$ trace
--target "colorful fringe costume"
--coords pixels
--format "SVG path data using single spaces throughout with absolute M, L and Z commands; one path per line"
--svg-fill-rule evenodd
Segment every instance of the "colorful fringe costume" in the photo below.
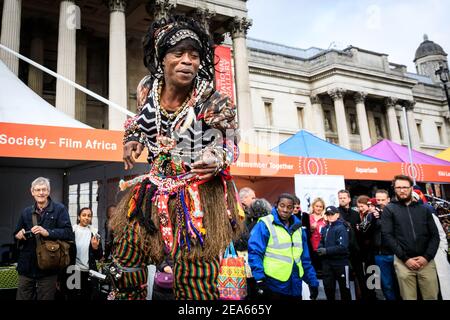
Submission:
M 149 241 L 144 257 L 136 258 L 134 265 L 141 267 L 149 260 L 156 264 L 163 259 L 165 253 L 171 253 L 174 258 L 174 292 L 177 299 L 218 299 L 217 280 L 219 269 L 219 258 L 229 243 L 240 236 L 244 214 L 238 200 L 237 191 L 229 171 L 229 166 L 238 156 L 235 107 L 226 96 L 214 90 L 211 83 L 212 53 L 210 44 L 192 23 L 178 20 L 157 28 L 149 42 L 155 46 L 153 59 L 147 59 L 147 67 L 155 72 L 144 78 L 139 85 L 137 94 L 139 115 L 126 121 L 124 143 L 137 140 L 148 148 L 150 168 L 149 173 L 126 182 L 120 181 L 121 190 L 129 189 L 126 204 L 119 214 L 126 215 L 129 221 L 127 228 L 133 227 L 132 221 L 136 221 L 145 231 Z M 163 84 L 163 74 L 160 64 L 165 52 L 160 49 L 172 46 L 187 38 L 198 45 L 203 66 L 194 81 L 192 91 L 182 106 L 175 113 L 169 113 L 160 106 L 160 101 Z M 192 163 L 206 158 L 213 158 L 217 168 L 214 177 L 208 180 L 198 180 L 198 176 L 190 173 Z M 133 255 L 118 243 L 117 256 Z M 133 284 L 142 284 L 143 278 Z

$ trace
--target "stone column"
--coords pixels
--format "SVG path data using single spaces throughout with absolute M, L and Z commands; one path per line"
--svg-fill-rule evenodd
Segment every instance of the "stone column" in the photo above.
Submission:
M 217 13 L 213 10 L 198 8 L 197 8 L 195 12 L 195 16 L 197 21 L 201 24 L 208 34 L 211 34 L 210 25 L 210 23 L 213 18 L 216 14 Z
M 250 94 L 249 75 L 246 40 L 246 35 L 248 30 L 252 23 L 252 21 L 244 17 L 242 18 L 235 17 L 232 21 L 231 26 L 231 32 L 233 43 L 233 52 L 235 76 L 236 88 L 236 93 L 238 113 L 239 126 L 243 135 L 245 136 L 253 126 L 251 98 Z
M 77 45 L 76 68 L 76 83 L 86 88 L 87 82 L 87 43 L 86 34 L 81 34 Z M 87 116 L 86 113 L 86 103 L 87 99 L 86 94 L 77 89 L 75 99 L 75 118 L 81 122 L 86 123 Z
M 21 19 L 22 0 L 3 0 L 2 24 L 0 42 L 3 45 L 16 52 L 19 52 L 20 48 L 20 41 Z M 18 75 L 19 67 L 19 62 L 18 58 L 11 54 L 1 49 L 0 50 L 0 58 L 6 65 L 14 74 Z
M 39 26 L 34 22 L 33 27 L 32 37 L 30 47 L 30 58 L 34 61 L 42 65 L 44 61 L 44 45 L 43 34 Z M 39 95 L 42 96 L 43 94 L 43 72 L 31 65 L 29 65 L 28 78 L 28 86 Z
M 312 126 L 314 129 L 314 133 L 319 137 L 323 139 L 325 139 L 325 133 L 324 118 L 321 99 L 318 95 L 310 95 L 312 114 L 312 118 L 310 119 L 307 118 L 307 123 L 312 121 Z
M 385 99 L 385 103 L 387 111 L 387 117 L 390 136 L 391 140 L 396 143 L 401 144 L 401 139 L 400 130 L 398 126 L 397 116 L 396 114 L 395 107 L 397 104 L 397 99 L 390 97 L 389 97 Z
M 416 150 L 420 151 L 420 143 L 421 145 L 419 133 L 417 129 L 417 126 L 414 115 L 414 109 L 415 101 L 411 100 L 407 100 L 409 101 L 404 101 L 403 104 L 406 108 L 407 119 L 411 141 L 412 148 Z M 404 130 L 405 134 L 408 131 Z
M 59 29 L 58 36 L 57 69 L 57 73 L 72 81 L 76 81 L 76 28 L 67 23 L 72 20 L 70 6 L 76 5 L 74 1 L 64 0 L 60 2 L 60 3 Z M 75 89 L 74 87 L 59 79 L 57 79 L 56 90 L 56 108 L 61 111 L 74 118 L 75 116 Z
M 367 115 L 366 113 L 365 100 L 368 93 L 360 92 L 356 92 L 354 96 L 354 100 L 356 105 L 357 117 L 362 149 L 364 150 L 368 148 L 372 145 L 370 135 Z
M 109 53 L 109 99 L 112 101 L 125 108 L 127 107 L 127 77 L 126 54 L 126 20 L 125 13 L 127 0 L 109 0 L 110 18 L 110 30 Z M 109 108 L 109 130 L 122 130 L 124 122 L 126 119 L 126 114 L 110 107 Z
M 148 14 L 154 18 L 154 20 L 159 20 L 163 18 L 168 18 L 175 7 L 176 5 L 170 0 L 154 0 L 146 3 L 146 10 Z
M 338 88 L 328 91 L 328 93 L 334 101 L 335 112 L 337 124 L 337 128 L 339 140 L 340 145 L 345 148 L 350 149 L 350 141 L 348 128 L 346 118 L 344 102 L 343 98 L 346 91 L 340 88 Z

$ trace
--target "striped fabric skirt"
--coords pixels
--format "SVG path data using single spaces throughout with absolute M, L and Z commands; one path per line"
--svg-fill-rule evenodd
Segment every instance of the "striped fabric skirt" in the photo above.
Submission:
M 175 259 L 174 268 L 174 288 L 175 298 L 178 300 L 215 300 L 219 299 L 219 292 L 217 286 L 217 279 L 220 268 L 219 257 L 210 261 L 206 261 L 202 259 L 198 259 L 193 261 L 182 259 Z

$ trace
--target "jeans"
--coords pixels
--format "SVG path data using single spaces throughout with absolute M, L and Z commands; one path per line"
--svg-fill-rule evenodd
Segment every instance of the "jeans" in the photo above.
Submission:
M 380 269 L 381 287 L 386 300 L 396 300 L 397 298 L 396 290 L 397 286 L 394 265 L 394 255 L 375 255 L 375 263 Z

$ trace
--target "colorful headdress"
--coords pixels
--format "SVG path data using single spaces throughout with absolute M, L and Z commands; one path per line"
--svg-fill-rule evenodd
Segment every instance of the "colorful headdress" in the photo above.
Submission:
M 158 78 L 162 77 L 163 73 L 162 61 L 168 50 L 172 48 L 184 40 L 188 40 L 200 54 L 200 67 L 198 72 L 198 76 L 209 81 L 213 80 L 214 68 L 214 53 L 211 39 L 201 26 L 194 20 L 188 17 L 179 16 L 153 22 L 144 38 L 143 44 L 144 50 L 144 64 L 154 76 Z

